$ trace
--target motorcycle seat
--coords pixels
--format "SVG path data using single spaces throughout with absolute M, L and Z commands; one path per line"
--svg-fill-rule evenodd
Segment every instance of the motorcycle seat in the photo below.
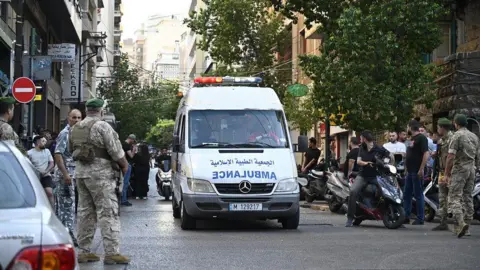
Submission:
M 339 171 L 337 171 L 336 173 L 335 171 L 335 176 L 340 180 L 343 185 L 349 186 L 349 182 L 344 173 Z
M 323 177 L 323 171 L 317 170 L 311 170 L 312 175 L 316 177 Z

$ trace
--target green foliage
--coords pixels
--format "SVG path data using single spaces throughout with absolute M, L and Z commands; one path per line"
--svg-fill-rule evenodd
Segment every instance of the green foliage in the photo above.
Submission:
M 175 122 L 172 120 L 164 119 L 160 119 L 155 126 L 153 126 L 147 134 L 146 138 L 148 142 L 158 148 L 168 148 L 172 145 L 173 141 L 173 137 L 174 127 Z
M 178 84 L 167 82 L 154 82 L 151 84 L 142 84 L 139 80 L 140 74 L 140 70 L 134 66 L 129 65 L 128 56 L 122 55 L 120 62 L 115 68 L 113 75 L 115 79 L 111 81 L 102 81 L 97 88 L 101 96 L 107 100 L 110 111 L 114 113 L 117 120 L 121 122 L 118 132 L 121 139 L 125 138 L 130 134 L 134 134 L 140 139 L 145 138 L 150 129 L 157 124 L 157 119 L 174 119 L 178 105 L 180 100 L 177 96 L 178 90 Z
M 312 128 L 319 120 L 323 115 L 314 105 L 313 92 L 309 91 L 307 95 L 303 97 L 296 97 L 287 92 L 284 101 L 284 109 L 286 113 L 286 116 L 289 122 L 290 128 L 293 128 L 301 130 L 311 130 Z
M 306 15 L 308 22 L 322 22 L 321 30 L 324 34 L 322 56 L 301 56 L 301 65 L 305 71 L 314 81 L 314 95 L 315 107 L 330 114 L 347 114 L 343 124 L 354 130 L 370 129 L 374 130 L 391 129 L 402 126 L 412 117 L 414 101 L 428 101 L 432 99 L 433 76 L 432 69 L 422 63 L 421 53 L 433 51 L 440 43 L 439 19 L 446 11 L 441 1 L 431 0 L 411 1 L 401 0 L 379 1 L 372 0 L 368 1 L 319 0 L 314 1 L 288 0 L 282 12 L 291 15 L 295 12 L 300 12 Z

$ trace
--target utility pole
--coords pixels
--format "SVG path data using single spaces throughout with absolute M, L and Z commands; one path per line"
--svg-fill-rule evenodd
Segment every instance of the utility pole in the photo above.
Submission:
M 330 144 L 330 120 L 328 112 L 327 115 L 325 118 L 325 166 L 324 170 L 327 171 L 329 170 L 330 164 L 331 153 Z

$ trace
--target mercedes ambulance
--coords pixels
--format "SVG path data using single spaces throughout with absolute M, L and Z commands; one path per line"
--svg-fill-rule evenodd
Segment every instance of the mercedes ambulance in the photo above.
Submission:
M 172 204 L 174 217 L 181 219 L 181 226 L 183 230 L 196 229 L 196 220 L 220 218 L 233 219 L 257 219 L 262 220 L 277 219 L 285 229 L 297 229 L 299 222 L 299 186 L 297 182 L 297 172 L 292 145 L 282 104 L 273 89 L 260 86 L 262 79 L 253 77 L 202 77 L 195 79 L 194 85 L 182 98 L 176 116 L 172 157 L 172 181 L 173 189 Z

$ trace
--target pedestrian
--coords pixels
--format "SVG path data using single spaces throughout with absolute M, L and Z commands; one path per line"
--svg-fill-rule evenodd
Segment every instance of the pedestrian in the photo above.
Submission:
M 404 199 L 404 207 L 406 215 L 405 223 L 410 223 L 409 217 L 411 213 L 412 205 L 412 193 L 414 194 L 416 201 L 416 219 L 411 225 L 424 225 L 424 204 L 423 185 L 424 171 L 429 157 L 428 146 L 428 139 L 419 131 L 420 127 L 420 123 L 415 120 L 410 120 L 408 129 L 411 134 L 411 141 L 407 147 L 406 164 L 406 168 L 407 174 L 405 182 Z
M 139 146 L 139 150 L 135 155 L 133 159 L 134 166 L 133 170 L 135 175 L 135 191 L 136 199 L 142 199 L 146 200 L 148 191 L 148 184 L 150 169 L 149 163 L 150 159 L 150 155 L 148 151 L 148 148 L 146 144 L 142 144 Z
M 78 191 L 79 201 L 77 220 L 79 253 L 78 262 L 83 263 L 101 260 L 99 256 L 91 252 L 91 247 L 98 221 L 102 236 L 105 255 L 103 264 L 128 264 L 131 259 L 120 254 L 120 222 L 118 212 L 118 201 L 116 192 L 118 188 L 117 181 L 120 176 L 117 172 L 120 167 L 124 174 L 129 169 L 118 135 L 108 123 L 102 120 L 104 111 L 103 107 L 105 102 L 101 99 L 91 99 L 86 102 L 86 118 L 72 127 L 69 139 L 69 148 L 75 161 L 75 177 Z
M 22 153 L 26 154 L 24 147 L 20 143 L 19 137 L 12 127 L 8 122 L 13 119 L 14 113 L 15 99 L 11 97 L 1 97 L 0 100 L 0 140 L 7 142 L 17 147 Z
M 446 118 L 442 118 L 438 120 L 438 128 L 437 126 L 438 135 L 440 138 L 437 142 L 437 149 L 436 156 L 438 157 L 435 165 L 438 171 L 439 198 L 439 210 L 440 224 L 431 230 L 437 231 L 444 230 L 448 230 L 448 225 L 447 221 L 448 215 L 448 185 L 445 176 L 446 161 L 447 159 L 449 144 L 453 136 L 453 132 L 451 131 L 451 127 L 452 121 Z
M 469 229 L 474 213 L 474 208 L 472 195 L 474 187 L 475 177 L 475 165 L 479 166 L 479 140 L 477 136 L 466 128 L 467 124 L 467 117 L 462 114 L 457 114 L 454 119 L 454 123 L 456 130 L 450 142 L 448 152 L 447 163 L 445 172 L 447 179 L 449 191 L 448 196 L 448 209 L 449 215 L 455 219 L 454 231 L 459 238 L 467 234 L 470 234 Z
M 31 149 L 27 153 L 28 157 L 35 168 L 40 175 L 40 181 L 53 208 L 55 206 L 54 202 L 53 193 L 54 184 L 51 173 L 54 168 L 54 162 L 50 152 L 46 147 L 47 139 L 40 135 L 33 138 L 33 142 L 35 147 Z
M 301 171 L 304 175 L 314 168 L 317 164 L 321 155 L 321 151 L 318 149 L 317 145 L 317 141 L 314 137 L 310 137 L 309 142 L 308 149 L 307 149 L 304 155 L 304 161 L 301 170 Z M 161 154 L 166 154 L 166 148 L 165 151 Z
M 136 137 L 134 134 L 130 134 L 123 144 L 122 143 L 122 148 L 125 153 L 126 159 L 129 165 L 128 167 L 128 171 L 124 174 L 124 179 L 121 205 L 126 206 L 132 206 L 132 205 L 128 200 L 128 189 L 130 185 L 130 180 L 132 172 L 132 168 L 133 158 L 134 157 L 136 152 L 134 146 L 136 142 Z
M 63 224 L 68 230 L 71 236 L 75 246 L 78 246 L 77 239 L 74 233 L 75 215 L 75 209 L 76 205 L 75 196 L 75 182 L 74 177 L 75 163 L 68 148 L 68 143 L 71 127 L 81 120 L 81 112 L 77 109 L 72 109 L 68 115 L 68 123 L 64 129 L 60 133 L 57 137 L 53 153 L 56 164 L 54 172 L 54 181 L 56 186 L 54 190 L 55 208 L 55 212 L 57 216 Z

